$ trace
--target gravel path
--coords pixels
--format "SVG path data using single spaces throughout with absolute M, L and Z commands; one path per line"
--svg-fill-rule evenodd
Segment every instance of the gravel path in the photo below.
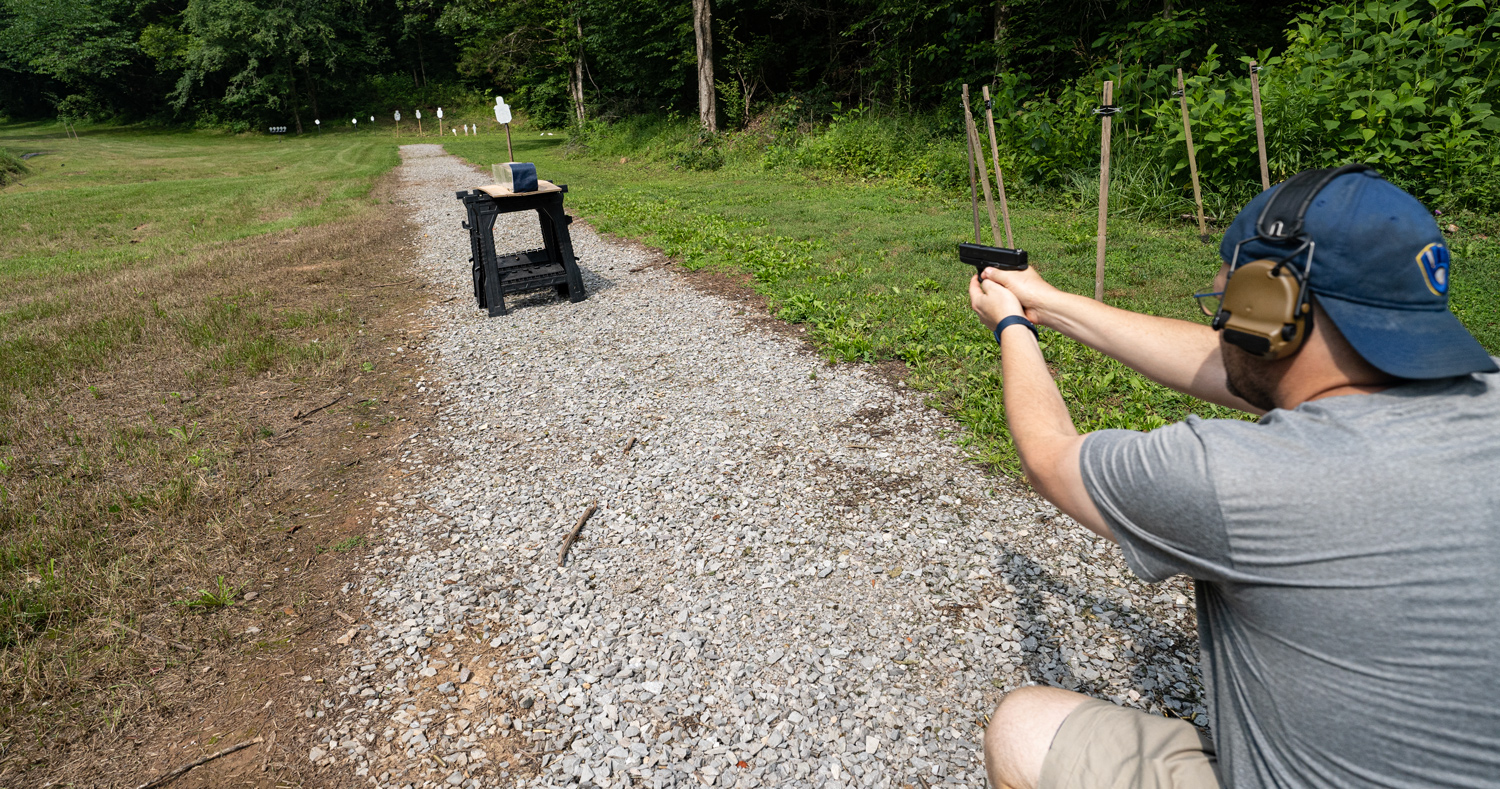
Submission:
M 482 178 L 436 145 L 403 146 L 402 195 L 424 233 L 415 274 L 456 299 L 430 309 L 431 397 L 442 427 L 409 440 L 403 463 L 428 472 L 419 495 L 387 503 L 360 593 L 368 597 L 365 623 L 350 632 L 343 675 L 327 678 L 325 699 L 306 710 L 320 742 L 306 755 L 317 763 L 380 786 L 984 786 L 980 740 L 985 716 L 1004 691 L 1030 683 L 1057 683 L 1142 708 L 1201 714 L 1189 586 L 1180 582 L 1146 587 L 1129 574 L 1113 549 L 1033 497 L 1016 494 L 963 460 L 951 421 L 860 367 L 830 367 L 793 341 L 752 328 L 734 304 L 696 290 L 671 271 L 652 267 L 650 254 L 572 227 L 590 297 L 576 306 L 547 293 L 511 300 L 512 315 L 488 320 L 473 308 L 459 190 Z M 534 217 L 511 215 L 495 231 L 502 249 L 541 246 Z M 595 501 L 599 506 L 561 569 L 556 565 L 562 537 Z

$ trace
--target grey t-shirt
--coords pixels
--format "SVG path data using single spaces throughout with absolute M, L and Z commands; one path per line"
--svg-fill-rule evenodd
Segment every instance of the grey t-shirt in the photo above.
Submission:
M 1332 397 L 1269 413 L 1257 423 L 1192 418 L 1151 432 L 1101 431 L 1084 440 L 1081 463 L 1085 486 L 1116 535 L 1133 572 L 1151 582 L 1182 573 L 1196 579 L 1201 656 L 1221 780 L 1226 789 L 1265 787 L 1500 787 L 1500 373 L 1405 385 L 1376 394 Z

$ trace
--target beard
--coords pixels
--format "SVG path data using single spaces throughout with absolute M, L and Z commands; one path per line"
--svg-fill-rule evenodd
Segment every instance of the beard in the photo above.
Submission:
M 1231 394 L 1264 411 L 1269 411 L 1276 407 L 1274 391 L 1280 378 L 1271 371 L 1272 364 L 1254 356 L 1240 348 L 1221 340 L 1221 356 L 1226 375 L 1226 388 Z

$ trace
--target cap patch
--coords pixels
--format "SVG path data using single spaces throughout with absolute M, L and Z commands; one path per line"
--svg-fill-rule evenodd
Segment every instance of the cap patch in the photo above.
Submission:
M 1440 242 L 1435 242 L 1429 244 L 1420 251 L 1416 258 L 1423 275 L 1425 283 L 1433 294 L 1439 296 L 1446 296 L 1449 284 L 1450 253 L 1446 245 Z

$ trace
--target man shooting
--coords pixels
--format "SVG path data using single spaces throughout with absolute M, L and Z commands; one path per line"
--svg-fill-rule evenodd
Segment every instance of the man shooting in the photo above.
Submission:
M 1131 571 L 1149 582 L 1184 573 L 1195 580 L 1201 659 L 1213 740 L 1201 739 L 1194 727 L 1056 688 L 1028 687 L 1009 694 L 995 711 L 984 741 L 990 783 L 1011 789 L 1109 787 L 1500 787 L 1500 374 L 1500 368 L 1448 309 L 1449 252 L 1431 215 L 1419 202 L 1362 165 L 1303 173 L 1253 199 L 1227 230 L 1220 249 L 1224 264 L 1207 299 L 1213 326 L 1132 313 L 1054 289 L 1033 271 L 985 270 L 970 283 L 971 306 L 1001 344 L 1006 418 L 1026 474 L 1036 490 L 1086 528 L 1119 544 Z M 1031 323 L 1045 325 L 1111 356 L 1159 383 L 1207 401 L 1263 415 L 1259 421 L 1189 419 L 1148 433 L 1113 429 L 1079 436 L 1046 366 Z

